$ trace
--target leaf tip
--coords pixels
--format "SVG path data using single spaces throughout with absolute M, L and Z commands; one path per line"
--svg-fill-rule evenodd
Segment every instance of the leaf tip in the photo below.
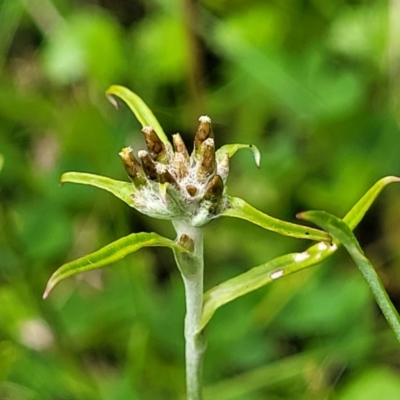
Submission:
M 59 282 L 60 280 L 57 275 L 57 270 L 50 278 L 47 283 L 45 290 L 42 297 L 44 300 L 47 299 L 50 294 L 54 288 Z
M 46 288 L 43 294 L 42 299 L 45 300 L 47 299 L 52 289 L 52 285 L 51 287 L 50 284 L 47 284 Z
M 68 178 L 68 173 L 63 173 L 60 178 L 60 180 L 59 185 L 62 186 L 64 185 L 64 183 L 69 181 Z
M 117 86 L 119 85 L 112 85 L 107 89 L 105 93 L 108 100 L 118 111 L 119 107 L 117 100 L 114 96 L 119 87 Z
M 249 144 L 249 148 L 253 153 L 254 158 L 257 168 L 260 169 L 261 167 L 261 154 L 259 150 L 255 145 L 251 144 Z
M 300 212 L 296 214 L 296 218 L 301 220 L 305 219 L 307 219 L 303 216 L 308 213 L 306 212 Z
M 106 96 L 109 102 L 118 110 L 119 110 L 119 106 L 117 101 L 114 97 L 114 96 L 108 93 L 108 90 L 106 93 Z

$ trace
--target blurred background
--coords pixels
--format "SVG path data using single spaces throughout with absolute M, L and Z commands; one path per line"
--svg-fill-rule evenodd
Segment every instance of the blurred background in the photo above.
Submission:
M 154 231 L 174 239 L 171 223 L 142 216 L 110 194 L 91 187 L 69 184 L 59 187 L 60 174 L 67 171 L 89 172 L 124 180 L 126 176 L 117 152 L 129 144 L 137 150 L 145 147 L 140 126 L 124 104 L 117 112 L 107 101 L 103 93 L 112 84 L 123 84 L 140 95 L 150 106 L 168 134 L 180 132 L 190 146 L 199 115 L 208 114 L 213 119 L 217 146 L 227 143 L 255 143 L 263 153 L 262 168 L 258 171 L 249 152 L 240 152 L 233 158 L 228 191 L 271 215 L 294 222 L 297 211 L 320 208 L 342 217 L 367 189 L 382 176 L 400 174 L 400 1 L 344 0 L 79 0 L 0 0 L 0 400 L 125 400 L 180 400 L 184 394 L 183 287 L 171 253 L 165 249 L 145 249 L 109 267 L 65 281 L 44 302 L 41 297 L 48 278 L 57 267 L 132 232 Z M 400 398 L 400 349 L 357 269 L 343 249 L 322 265 L 291 276 L 237 300 L 218 311 L 208 327 L 208 346 L 204 367 L 206 400 L 324 400 L 396 400 Z M 283 253 L 306 249 L 307 242 L 281 237 L 239 220 L 225 219 L 214 221 L 206 230 L 206 289 Z M 394 303 L 400 309 L 400 188 L 393 184 L 380 196 L 356 231 L 361 244 L 377 269 Z

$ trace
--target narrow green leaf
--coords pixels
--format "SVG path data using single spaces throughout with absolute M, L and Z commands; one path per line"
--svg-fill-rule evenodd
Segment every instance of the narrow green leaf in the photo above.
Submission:
M 392 176 L 388 176 L 381 179 L 374 184 L 366 193 L 353 207 L 346 215 L 343 219 L 349 226 L 352 230 L 356 227 L 370 207 L 374 201 L 381 192 L 388 184 L 393 183 L 400 182 L 400 177 Z
M 338 245 L 336 241 L 331 244 L 324 242 L 317 243 L 303 252 L 285 255 L 253 268 L 246 272 L 223 283 L 212 288 L 205 293 L 203 309 L 201 329 L 204 328 L 219 307 L 237 298 L 253 291 L 277 279 L 299 271 L 317 264 L 324 260 L 336 251 Z M 390 176 L 380 180 L 356 203 L 343 220 L 348 224 L 351 229 L 355 228 L 366 212 L 384 187 L 393 182 L 400 182 L 400 178 Z
M 248 149 L 252 151 L 255 162 L 257 167 L 260 168 L 261 158 L 261 154 L 259 150 L 255 145 L 249 144 L 229 144 L 223 146 L 216 151 L 216 157 L 217 161 L 221 161 L 225 155 L 227 153 L 230 159 L 238 150 L 244 149 Z
M 330 245 L 324 242 L 321 242 L 314 245 L 302 253 L 292 253 L 281 256 L 259 266 L 252 268 L 248 271 L 224 282 L 212 288 L 206 292 L 204 296 L 202 320 L 199 332 L 205 327 L 218 308 L 234 300 L 239 297 L 258 289 L 277 279 L 284 277 L 319 263 L 336 251 L 337 245 Z
M 92 253 L 83 257 L 63 265 L 55 271 L 48 282 L 44 293 L 43 298 L 47 298 L 52 289 L 61 281 L 66 278 L 77 274 L 99 268 L 115 262 L 136 251 L 144 247 L 156 247 L 154 246 L 167 247 L 178 252 L 189 252 L 184 248 L 171 240 L 155 233 L 134 233 L 115 241 Z
M 98 188 L 103 189 L 111 193 L 135 209 L 135 205 L 132 196 L 136 189 L 133 183 L 115 180 L 107 177 L 86 173 L 72 172 L 68 172 L 63 174 L 60 181 L 62 184 L 66 182 L 76 183 L 94 186 Z
M 155 130 L 161 141 L 165 143 L 169 143 L 168 139 L 158 121 L 150 109 L 140 97 L 128 89 L 122 86 L 116 85 L 112 85 L 106 92 L 107 97 L 112 104 L 118 109 L 118 104 L 115 100 L 113 96 L 115 96 L 123 100 L 128 106 L 135 115 L 139 122 L 141 123 L 142 127 L 147 126 L 151 126 Z
M 322 211 L 308 211 L 298 215 L 303 219 L 314 223 L 327 231 L 338 241 L 345 247 L 362 274 L 370 288 L 382 312 L 396 336 L 400 343 L 400 317 L 396 309 L 392 303 L 379 277 L 371 263 L 365 255 L 349 226 L 342 220 L 332 215 Z
M 265 214 L 251 206 L 242 199 L 234 197 L 230 197 L 228 207 L 218 216 L 228 216 L 243 219 L 260 226 L 268 230 L 287 236 L 304 239 L 308 239 L 318 241 L 330 241 L 331 237 L 325 232 L 312 228 L 284 221 L 278 219 Z

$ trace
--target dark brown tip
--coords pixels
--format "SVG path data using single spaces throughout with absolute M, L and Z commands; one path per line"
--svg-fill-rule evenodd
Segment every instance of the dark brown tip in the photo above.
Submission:
M 156 165 L 153 159 L 152 159 L 147 151 L 141 150 L 138 154 L 140 159 L 142 163 L 143 170 L 145 174 L 148 178 L 152 180 L 156 180 L 158 176 Z
M 207 186 L 206 191 L 204 197 L 204 199 L 209 200 L 213 202 L 218 201 L 221 197 L 223 193 L 224 189 L 224 186 L 222 178 L 218 175 L 215 175 L 210 181 Z

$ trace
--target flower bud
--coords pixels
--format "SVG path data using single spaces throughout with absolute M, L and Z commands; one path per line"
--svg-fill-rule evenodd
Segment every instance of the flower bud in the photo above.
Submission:
M 205 192 L 204 199 L 215 203 L 219 201 L 222 196 L 224 189 L 224 185 L 222 179 L 219 175 L 215 175 L 210 181 L 207 186 Z
M 202 143 L 209 138 L 214 138 L 214 135 L 211 124 L 211 119 L 207 116 L 201 116 L 199 119 L 199 124 L 194 140 L 194 150 L 195 150 L 199 149 Z
M 178 184 L 176 180 L 170 172 L 166 169 L 165 170 L 165 171 L 160 172 L 158 175 L 157 179 L 159 183 L 170 183 L 177 187 L 178 187 Z
M 187 160 L 189 159 L 189 155 L 185 144 L 180 134 L 178 133 L 173 135 L 172 134 L 173 141 L 173 145 L 176 153 L 179 153 L 183 155 L 185 160 Z
M 175 151 L 171 164 L 173 168 L 178 179 L 181 179 L 188 175 L 189 169 L 189 155 L 186 147 L 179 133 L 173 135 L 173 144 Z
M 127 147 L 123 148 L 119 154 L 123 162 L 124 167 L 129 177 L 133 183 L 139 186 L 144 184 L 146 179 L 144 172 L 141 166 L 134 156 L 132 147 Z
M 195 251 L 194 250 L 194 241 L 188 236 L 189 235 L 183 234 L 179 237 L 178 242 L 179 244 L 187 250 L 191 252 Z
M 142 165 L 144 172 L 148 178 L 152 180 L 156 180 L 158 176 L 156 164 L 150 156 L 148 152 L 144 150 L 138 151 L 138 155 L 142 163 Z
M 145 126 L 142 130 L 144 134 L 146 143 L 150 156 L 155 160 L 161 162 L 167 162 L 168 158 L 165 145 L 161 140 L 153 128 L 149 126 Z
M 197 173 L 198 179 L 202 180 L 207 178 L 215 173 L 216 164 L 215 153 L 214 141 L 211 137 L 202 143 L 198 153 L 199 159 L 199 165 Z

